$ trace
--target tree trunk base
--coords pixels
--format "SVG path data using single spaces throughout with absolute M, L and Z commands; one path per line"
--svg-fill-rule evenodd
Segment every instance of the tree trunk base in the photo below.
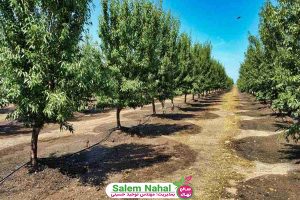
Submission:
M 163 114 L 165 114 L 165 101 L 164 100 L 162 101 L 161 102 Z
M 37 151 L 38 147 L 38 138 L 41 128 L 34 127 L 32 131 L 31 146 L 31 158 L 30 162 L 32 167 L 32 170 L 36 171 L 38 167 Z
M 155 101 L 156 100 L 152 99 L 152 103 L 153 115 L 156 115 L 156 112 Z
M 121 108 L 118 107 L 116 113 L 117 125 L 116 129 L 119 130 L 123 129 L 122 128 L 121 124 L 120 117 Z
M 172 105 L 171 110 L 174 111 L 175 107 L 173 98 L 171 99 L 171 103 Z

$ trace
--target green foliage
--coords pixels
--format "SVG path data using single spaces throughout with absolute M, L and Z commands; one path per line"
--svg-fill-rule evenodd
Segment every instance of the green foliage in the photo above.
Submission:
M 160 41 L 160 50 L 158 67 L 157 74 L 156 73 L 157 81 L 156 79 L 157 85 L 153 88 L 154 93 L 154 97 L 155 97 L 161 101 L 168 99 L 172 99 L 176 94 L 177 86 L 178 82 L 176 82 L 176 78 L 177 78 L 180 72 L 178 66 L 179 65 L 178 61 L 179 61 L 177 53 L 178 46 L 177 44 L 178 40 L 179 28 L 179 22 L 172 17 L 170 13 L 166 13 L 168 14 L 164 14 L 161 20 L 162 28 L 161 26 L 162 37 Z
M 183 177 L 178 181 L 173 182 L 173 183 L 176 187 L 177 188 L 178 188 L 183 185 L 184 185 L 185 181 L 185 178 Z
M 233 83 L 231 79 L 228 78 L 222 65 L 211 58 L 211 48 L 209 44 L 202 45 L 198 44 L 193 45 L 190 37 L 185 33 L 179 34 L 179 21 L 173 18 L 170 12 L 164 12 L 161 3 L 155 5 L 152 1 L 146 0 L 101 0 L 102 14 L 99 20 L 99 36 L 101 40 L 101 48 L 104 55 L 103 62 L 109 71 L 111 81 L 108 83 L 110 89 L 106 90 L 100 89 L 101 93 L 97 97 L 99 104 L 115 107 L 119 110 L 125 107 L 138 107 L 149 103 L 155 98 L 161 101 L 172 98 L 179 94 L 197 93 L 217 89 L 227 89 L 231 87 Z
M 257 37 L 250 35 L 249 38 L 249 46 L 245 55 L 245 59 L 241 66 L 240 71 L 240 77 L 238 81 L 238 86 L 241 91 L 252 93 L 256 95 L 258 99 L 263 100 L 268 100 L 272 99 L 274 91 L 272 85 L 274 85 L 274 81 L 273 79 L 274 75 L 274 71 L 270 69 L 270 63 L 267 63 L 265 59 L 265 49 L 264 49 L 261 41 Z
M 80 67 L 78 63 L 78 45 L 84 25 L 89 14 L 88 4 L 89 0 L 38 1 L 40 0 L 17 1 L 9 0 L 0 0 L 0 34 L 2 39 L 0 49 L 0 58 L 1 90 L 5 92 L 5 101 L 16 105 L 16 110 L 9 116 L 23 122 L 29 126 L 41 128 L 45 123 L 56 122 L 69 128 L 66 121 L 81 102 L 80 96 L 76 91 L 80 91 L 76 82 L 77 72 Z
M 261 12 L 260 34 L 260 38 L 256 38 L 252 36 L 249 37 L 250 44 L 247 51 L 245 60 L 240 69 L 240 77 L 238 83 L 240 90 L 253 93 L 260 99 L 270 101 L 273 107 L 281 112 L 285 113 L 292 117 L 295 123 L 289 129 L 286 133 L 286 136 L 298 141 L 299 137 L 300 91 L 300 78 L 299 74 L 300 70 L 300 64 L 299 60 L 300 54 L 300 45 L 299 41 L 300 35 L 300 28 L 299 24 L 300 16 L 300 1 L 295 1 L 279 0 L 276 6 L 267 1 Z
M 198 44 L 193 45 L 190 36 L 185 33 L 179 34 L 179 24 L 178 20 L 174 19 L 171 14 L 163 11 L 161 2 L 157 4 L 147 0 L 102 0 L 102 14 L 99 21 L 99 36 L 102 42 L 102 50 L 106 66 L 111 70 L 111 77 L 112 79 L 110 92 L 106 98 L 101 97 L 97 98 L 102 102 L 106 99 L 105 104 L 122 109 L 128 106 L 134 108 L 149 103 L 154 98 L 164 101 L 169 98 L 170 99 L 179 94 L 198 93 L 215 89 L 223 89 L 231 87 L 233 83 L 228 78 L 223 67 L 211 58 L 211 48 L 209 44 L 202 45 Z
M 191 93 L 195 94 L 218 89 L 230 89 L 233 85 L 233 80 L 228 77 L 222 64 L 217 61 L 211 57 L 211 44 L 207 43 L 203 45 L 197 43 L 193 46 L 192 53 L 192 70 L 191 68 L 192 74 L 191 89 Z
M 180 73 L 176 80 L 180 83 L 179 84 L 180 90 L 185 94 L 187 94 L 191 93 L 193 80 L 192 59 L 192 44 L 190 36 L 183 32 L 180 36 L 178 44 L 178 49 L 179 69 Z
M 209 44 L 194 44 L 189 36 L 185 33 L 179 34 L 179 22 L 171 14 L 163 11 L 161 1 L 156 4 L 149 0 L 101 0 L 102 12 L 99 22 L 99 34 L 101 41 L 100 45 L 91 42 L 89 38 L 81 43 L 84 27 L 89 16 L 89 6 L 90 0 L 66 0 L 54 1 L 28 0 L 24 1 L 6 0 L 0 0 L 0 107 L 10 103 L 15 105 L 16 109 L 9 117 L 20 121 L 33 128 L 31 144 L 32 149 L 31 156 L 33 166 L 37 167 L 37 145 L 39 132 L 45 123 L 59 123 L 61 127 L 73 131 L 72 127 L 67 121 L 74 112 L 86 107 L 89 101 L 96 99 L 98 104 L 103 107 L 117 107 L 117 125 L 120 129 L 120 110 L 126 107 L 133 108 L 147 104 L 155 98 L 162 101 L 180 94 L 197 93 L 218 89 L 229 89 L 233 83 L 220 63 L 211 58 L 211 48 Z
M 85 102 L 92 100 L 96 100 L 94 99 L 97 98 L 98 106 L 105 107 L 109 105 L 109 95 L 108 95 L 111 91 L 111 85 L 113 85 L 113 79 L 107 78 L 112 76 L 112 71 L 105 65 L 101 48 L 99 44 L 94 42 L 87 36 L 85 43 L 81 46 L 80 53 L 80 57 L 79 64 L 80 68 L 78 70 L 76 79 L 77 79 L 78 88 L 77 92 L 79 96 L 86 100 Z M 85 110 L 85 104 L 83 104 Z
M 113 1 L 102 0 L 102 7 L 103 11 L 100 20 L 100 28 L 99 35 L 102 41 L 102 48 L 105 58 L 105 64 L 110 67 L 112 74 L 111 78 L 113 79 L 110 92 L 111 106 L 122 108 L 129 106 L 130 107 L 135 107 L 143 105 L 144 97 L 142 92 L 145 87 L 142 77 L 144 76 L 145 70 L 147 67 L 145 60 L 143 46 L 144 41 L 140 39 L 143 33 L 142 21 L 146 12 L 144 8 L 148 7 L 144 1 L 126 1 L 112 0 Z
M 31 0 L 21 3 L 17 1 L 1 0 L 0 17 L 1 27 L 0 36 L 1 40 L 0 59 L 0 87 L 1 95 L 0 105 L 11 103 L 16 105 L 16 111 L 11 114 L 12 118 L 22 121 L 28 126 L 42 127 L 44 123 L 55 122 L 65 125 L 67 120 L 75 110 L 86 105 L 89 100 L 96 98 L 100 106 L 116 107 L 120 109 L 127 107 L 135 107 L 145 105 L 155 98 L 164 101 L 180 94 L 197 93 L 217 89 L 225 89 L 232 87 L 232 82 L 227 76 L 221 64 L 211 58 L 211 44 L 193 44 L 190 36 L 185 33 L 179 34 L 179 21 L 172 17 L 171 13 L 163 11 L 161 0 L 158 4 L 148 0 L 101 0 L 102 12 L 99 22 L 99 35 L 101 39 L 100 45 L 93 43 L 88 39 L 81 45 L 77 44 L 82 36 L 83 27 L 89 14 L 88 0 L 59 1 L 61 2 Z

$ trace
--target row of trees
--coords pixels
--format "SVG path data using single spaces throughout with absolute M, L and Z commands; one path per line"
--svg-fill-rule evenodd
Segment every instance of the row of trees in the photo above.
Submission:
M 280 112 L 292 117 L 295 123 L 286 131 L 287 140 L 288 138 L 298 141 L 300 137 L 300 123 L 299 119 L 300 111 L 300 54 L 300 27 L 299 23 L 300 19 L 300 1 L 293 1 L 279 0 L 275 5 L 267 1 L 260 14 L 260 18 L 259 37 L 249 35 L 249 46 L 245 56 L 245 60 L 242 64 L 240 70 L 240 76 L 238 82 L 238 86 L 240 90 L 254 94 L 260 100 L 271 103 L 272 107 Z
M 173 99 L 176 95 L 199 94 L 205 91 L 219 89 L 226 89 L 232 86 L 233 82 L 226 74 L 222 65 L 211 57 L 211 48 L 210 44 L 192 43 L 191 37 L 185 33 L 179 34 L 179 21 L 172 17 L 171 13 L 163 11 L 161 3 L 157 5 L 147 0 L 139 0 L 135 1 L 125 0 L 102 0 L 102 14 L 99 22 L 99 36 L 102 42 L 101 47 L 104 59 L 104 68 L 107 67 L 112 73 L 112 84 L 109 88 L 110 93 L 104 98 L 106 103 L 113 107 L 117 107 L 117 126 L 121 128 L 120 119 L 120 111 L 126 107 L 138 107 L 152 102 L 154 115 L 156 112 L 154 101 L 156 98 L 164 104 L 165 99 Z M 110 99 L 109 103 L 106 99 Z
M 59 123 L 61 127 L 73 131 L 72 126 L 67 122 L 75 111 L 82 109 L 92 99 L 96 99 L 99 106 L 117 108 L 117 127 L 121 129 L 120 114 L 121 110 L 127 107 L 133 108 L 153 102 L 153 111 L 155 114 L 155 99 L 163 102 L 182 94 L 197 94 L 218 89 L 227 89 L 231 87 L 233 82 L 226 74 L 222 65 L 211 57 L 211 44 L 193 43 L 189 35 L 185 33 L 179 34 L 179 22 L 168 12 L 163 11 L 161 4 L 155 4 L 149 0 L 101 0 L 102 12 L 99 21 L 99 30 L 100 46 L 88 39 L 81 43 L 84 29 L 90 14 L 90 0 L 71 0 L 51 1 L 29 0 L 24 1 L 0 0 L 0 100 L 1 106 L 10 103 L 16 106 L 15 111 L 9 115 L 12 119 L 16 119 L 33 128 L 31 146 L 32 152 L 31 159 L 33 166 L 37 166 L 37 144 L 40 131 L 46 123 Z

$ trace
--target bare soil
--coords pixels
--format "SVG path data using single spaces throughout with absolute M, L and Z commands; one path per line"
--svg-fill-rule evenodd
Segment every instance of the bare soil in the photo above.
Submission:
M 256 119 L 246 120 L 241 121 L 240 126 L 243 131 L 243 135 L 247 135 L 247 131 L 253 135 L 253 131 L 257 130 L 259 135 L 263 135 L 262 132 L 266 132 L 265 136 L 257 136 L 245 137 L 241 139 L 232 141 L 230 145 L 233 150 L 240 156 L 255 163 L 255 167 L 247 172 L 245 172 L 246 180 L 239 182 L 236 187 L 235 198 L 238 199 L 279 199 L 277 200 L 288 199 L 294 200 L 299 199 L 300 193 L 299 189 L 300 183 L 300 171 L 296 169 L 300 169 L 300 145 L 292 142 L 288 143 L 282 133 L 278 133 L 278 130 L 284 130 L 292 121 L 287 117 L 274 114 L 268 105 L 256 102 L 252 96 L 245 94 L 240 94 L 241 105 L 238 108 L 243 110 L 236 113 L 241 116 L 256 117 Z
M 265 137 L 250 137 L 241 139 L 234 142 L 234 147 L 238 154 L 252 161 L 257 160 L 262 162 L 274 164 L 275 163 L 280 163 L 291 162 L 295 163 L 300 162 L 300 145 L 292 142 L 288 144 L 285 139 L 279 134 Z
M 300 186 L 300 172 L 292 172 L 287 175 L 268 175 L 251 179 L 242 184 L 238 186 L 238 192 L 237 199 L 250 200 L 256 199 L 271 200 L 299 200 L 300 192 L 299 190 Z
M 182 97 L 176 98 L 174 111 L 170 101 L 165 101 L 165 107 L 163 111 L 160 102 L 156 103 L 157 115 L 152 115 L 152 107 L 148 105 L 141 108 L 122 110 L 121 115 L 123 131 L 111 131 L 115 126 L 115 111 L 110 109 L 102 110 L 94 110 L 76 113 L 72 120 L 75 130 L 73 134 L 64 131 L 60 132 L 58 125 L 48 124 L 42 131 L 39 141 L 39 172 L 30 174 L 28 166 L 22 168 L 5 181 L 0 187 L 0 199 L 109 199 L 105 193 L 105 185 L 114 182 L 172 182 L 184 176 L 193 175 L 192 182 L 194 193 L 193 199 L 295 199 L 299 198 L 300 171 L 296 170 L 300 163 L 300 148 L 298 144 L 288 143 L 277 130 L 285 127 L 290 123 L 290 119 L 275 115 L 268 105 L 256 102 L 253 96 L 238 93 L 235 87 L 231 92 L 213 94 L 193 100 L 188 96 L 189 101 L 185 105 Z M 5 115 L 14 108 L 10 107 L 0 110 L 0 177 L 3 177 L 19 165 L 28 161 L 29 155 L 29 145 L 31 131 L 18 122 L 4 121 Z
M 83 129 L 78 130 L 73 134 L 62 134 L 52 138 L 52 132 L 57 132 L 58 127 L 46 126 L 41 134 L 42 138 L 39 143 L 40 171 L 32 174 L 28 172 L 28 168 L 23 168 L 16 173 L 0 187 L 0 199 L 36 199 L 53 198 L 71 185 L 76 185 L 72 194 L 63 192 L 61 199 L 82 199 L 92 187 L 93 192 L 88 195 L 94 199 L 102 199 L 106 198 L 104 191 L 106 183 L 113 181 L 132 181 L 149 180 L 161 177 L 162 173 L 167 174 L 191 165 L 196 160 L 196 152 L 183 144 L 163 137 L 164 135 L 179 134 L 187 135 L 201 132 L 201 127 L 181 120 L 181 116 L 189 115 L 184 113 L 177 113 L 178 109 L 170 113 L 171 104 L 167 103 L 167 114 L 150 115 L 150 106 L 133 110 L 123 110 L 122 115 L 122 123 L 124 127 L 123 132 L 113 131 L 103 143 L 97 145 L 97 143 L 107 137 L 111 129 L 115 127 L 114 112 L 109 110 L 102 113 L 76 113 L 73 122 L 78 125 L 90 125 L 88 133 Z M 16 143 L 0 150 L 0 175 L 3 177 L 10 172 L 17 166 L 28 161 L 30 144 L 26 142 L 21 144 Z M 21 124 L 16 122 L 4 121 L 2 126 L 3 130 L 0 140 L 12 141 L 15 136 L 20 140 L 29 136 L 31 132 Z M 95 146 L 86 150 L 81 150 L 93 145 Z M 176 115 L 176 119 L 169 118 Z

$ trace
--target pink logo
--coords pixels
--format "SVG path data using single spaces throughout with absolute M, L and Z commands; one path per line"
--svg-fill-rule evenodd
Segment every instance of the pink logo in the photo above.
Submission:
M 188 199 L 192 197 L 192 195 L 193 191 L 191 187 L 187 185 L 182 185 L 184 186 L 180 186 L 177 191 L 179 198 L 186 199 Z
M 192 178 L 192 176 L 187 176 L 189 177 L 182 177 L 179 181 L 175 181 L 173 184 L 177 187 L 177 194 L 180 199 L 189 199 L 191 198 L 193 194 L 193 190 L 191 186 L 190 187 L 191 183 L 190 182 Z

